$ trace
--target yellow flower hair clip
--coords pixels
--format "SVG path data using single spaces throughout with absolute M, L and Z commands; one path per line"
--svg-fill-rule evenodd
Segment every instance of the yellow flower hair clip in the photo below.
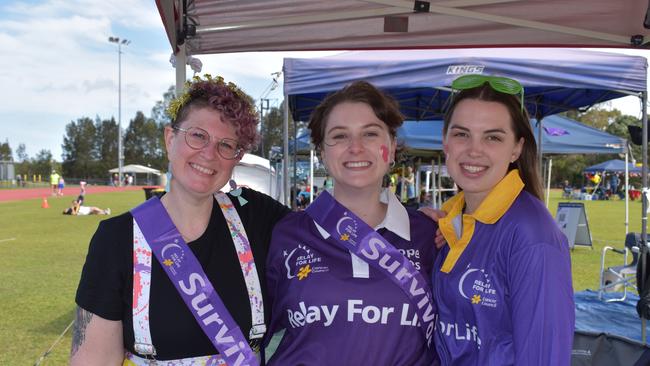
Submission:
M 197 75 L 185 83 L 184 93 L 171 101 L 167 109 L 167 113 L 170 117 L 172 121 L 175 121 L 180 110 L 192 99 L 206 98 L 210 98 L 210 86 L 217 85 L 225 86 L 228 89 L 239 98 L 249 103 L 250 107 L 250 113 L 255 114 L 255 110 L 251 98 L 245 93 L 235 84 L 231 82 L 226 83 L 223 77 L 219 76 L 214 78 L 209 74 L 205 74 L 203 78 L 201 76 Z

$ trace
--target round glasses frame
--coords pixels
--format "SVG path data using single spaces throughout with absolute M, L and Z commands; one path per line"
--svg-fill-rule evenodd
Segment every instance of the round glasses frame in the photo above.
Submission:
M 171 126 L 173 130 L 184 133 L 186 145 L 195 150 L 200 150 L 206 147 L 214 138 L 206 131 L 198 127 L 183 128 L 175 126 Z M 238 158 L 242 154 L 243 150 L 238 144 L 237 140 L 226 138 L 222 138 L 217 141 L 217 153 L 223 158 L 227 160 L 233 160 Z M 193 137 L 191 136 L 202 135 L 208 138 Z

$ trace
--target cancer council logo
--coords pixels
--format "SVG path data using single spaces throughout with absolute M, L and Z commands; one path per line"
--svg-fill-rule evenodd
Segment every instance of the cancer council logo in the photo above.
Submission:
M 176 269 L 180 267 L 182 261 L 183 261 L 185 254 L 182 247 L 178 244 L 180 240 L 176 239 L 172 242 L 164 245 L 161 250 L 162 264 L 166 267 L 168 267 L 173 274 L 176 274 Z
M 490 276 L 484 269 L 472 268 L 470 263 L 468 264 L 458 283 L 458 291 L 461 296 L 471 302 L 471 304 L 479 306 L 486 306 L 496 308 L 498 304 L 498 297 L 496 288 L 490 278 Z
M 285 250 L 283 253 L 284 259 L 285 257 L 284 263 L 287 273 L 287 279 L 291 279 L 296 278 L 300 281 L 304 280 L 314 273 L 326 272 L 330 269 L 326 266 L 325 266 L 321 257 L 305 244 L 298 244 L 296 247 L 289 251 Z
M 356 245 L 358 225 L 356 221 L 345 212 L 343 216 L 337 222 L 336 226 L 336 230 L 339 236 L 339 240 L 346 242 L 348 242 L 353 245 Z

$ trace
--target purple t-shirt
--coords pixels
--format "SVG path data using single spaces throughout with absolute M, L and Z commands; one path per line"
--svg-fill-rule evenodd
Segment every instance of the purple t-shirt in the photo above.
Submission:
M 570 258 L 567 241 L 542 203 L 527 192 L 522 191 L 504 215 L 494 225 L 476 222 L 472 238 L 450 273 L 439 272 L 450 248 L 445 247 L 436 260 L 433 281 L 433 295 L 438 307 L 439 319 L 434 342 L 443 365 L 569 365 L 574 331 L 575 313 L 571 277 Z
M 414 320 L 414 305 L 410 304 L 404 292 L 383 273 L 369 265 L 367 278 L 355 277 L 350 252 L 332 241 L 325 240 L 310 217 L 305 212 L 291 213 L 275 226 L 267 264 L 267 279 L 272 309 L 272 318 L 269 335 L 285 328 L 285 334 L 277 350 L 267 364 L 273 365 L 432 365 L 435 351 L 426 347 L 424 334 Z M 408 210 L 411 241 L 406 240 L 384 229 L 378 231 L 407 257 L 428 281 L 436 251 L 434 247 L 435 224 L 419 212 Z

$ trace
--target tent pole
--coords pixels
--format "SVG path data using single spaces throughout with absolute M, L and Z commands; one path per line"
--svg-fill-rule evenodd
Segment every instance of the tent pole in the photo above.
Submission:
M 426 192 L 430 191 L 431 197 L 431 207 L 437 208 L 437 193 L 436 178 L 435 171 L 436 167 L 434 157 L 431 160 L 431 170 L 430 174 L 426 178 Z
M 547 187 L 546 194 L 546 205 L 547 209 L 549 207 L 550 187 L 551 176 L 552 164 L 552 158 L 549 157 L 548 161 L 547 174 L 547 182 L 546 189 Z
M 186 79 L 186 62 L 187 58 L 186 51 L 186 47 L 185 43 L 178 45 L 178 51 L 175 56 L 176 56 L 176 65 L 175 69 L 176 73 L 176 86 L 175 90 L 176 92 L 176 96 L 182 95 L 184 91 L 184 87 Z
M 310 175 L 309 179 L 310 189 L 309 188 L 310 196 L 310 203 L 312 203 L 314 198 L 314 150 L 310 148 Z
M 544 163 L 543 156 L 542 157 L 540 166 L 541 172 L 540 177 L 543 190 L 543 193 L 544 197 L 547 193 L 547 189 L 546 184 L 547 180 L 548 162 L 548 158 L 546 163 Z
M 436 158 L 432 156 L 431 164 L 432 162 L 432 196 L 431 194 L 432 202 L 432 207 L 438 209 L 442 206 L 439 198 L 439 193 L 442 188 L 440 184 L 441 182 L 440 177 L 437 175 L 441 173 L 439 168 L 440 158 L 439 153 L 437 159 L 437 165 L 436 162 Z
M 541 171 L 543 176 L 543 166 L 542 145 L 542 128 L 543 130 L 542 124 L 543 126 L 542 118 L 543 118 L 538 111 L 536 114 L 537 125 L 538 129 L 537 134 L 537 142 L 538 164 L 539 168 Z
M 438 154 L 437 175 L 437 182 L 438 192 L 437 196 L 438 204 L 436 208 L 439 209 L 442 207 L 442 176 L 441 178 L 442 172 L 442 161 L 441 156 L 442 155 Z
M 431 171 L 425 171 L 425 181 L 423 185 L 425 194 L 424 198 L 426 201 L 426 195 L 430 192 L 431 196 L 433 197 L 433 188 L 435 188 L 435 183 L 432 185 L 431 179 L 433 170 L 433 163 Z M 434 206 L 432 201 L 432 207 L 436 207 Z
M 274 168 L 271 161 L 272 155 L 271 156 L 272 150 L 269 150 L 268 160 L 269 164 L 269 195 L 277 200 L 276 196 L 273 192 L 273 181 L 274 177 L 273 174 Z M 277 175 L 277 167 L 275 171 Z
M 291 187 L 289 187 L 294 189 L 294 194 L 290 194 L 291 206 L 292 208 L 297 209 L 296 195 L 293 195 L 298 193 L 297 185 L 298 187 L 297 164 L 297 123 L 294 119 L 293 124 L 294 131 L 293 140 L 293 147 L 294 151 L 292 155 L 293 171 L 291 182 Z
M 288 171 L 289 161 L 289 134 L 288 130 L 289 118 L 288 95 L 285 90 L 284 97 L 284 111 L 283 134 L 283 173 L 282 177 L 283 181 L 283 187 L 284 195 L 283 200 L 285 205 L 291 207 L 291 202 L 290 195 Z
M 284 193 L 284 175 L 280 172 L 284 172 L 284 160 L 279 158 L 275 165 L 276 166 L 275 173 L 275 188 L 277 191 L 275 194 L 275 199 L 281 202 L 285 200 Z
M 642 106 L 642 181 L 643 188 L 642 191 L 642 221 L 641 242 L 642 242 L 639 262 L 640 260 L 641 278 L 644 283 L 646 281 L 647 263 L 646 258 L 648 253 L 647 238 L 647 214 L 648 202 L 646 197 L 648 182 L 648 155 L 648 127 L 647 104 L 648 100 L 647 95 L 647 91 L 641 92 Z M 642 316 L 642 342 L 646 344 L 646 319 Z M 641 288 L 641 283 L 637 285 Z M 643 285 L 646 287 L 647 283 Z
M 626 145 L 625 160 L 625 231 L 626 235 L 628 234 L 629 230 L 629 199 L 628 194 L 629 174 L 628 157 L 629 157 L 627 149 L 628 148 Z M 617 192 L 613 192 L 614 194 Z
M 420 176 L 420 169 L 421 163 L 416 164 L 414 161 L 414 169 L 413 167 L 415 177 L 414 181 L 415 185 L 415 191 L 417 202 L 420 202 L 421 181 Z

